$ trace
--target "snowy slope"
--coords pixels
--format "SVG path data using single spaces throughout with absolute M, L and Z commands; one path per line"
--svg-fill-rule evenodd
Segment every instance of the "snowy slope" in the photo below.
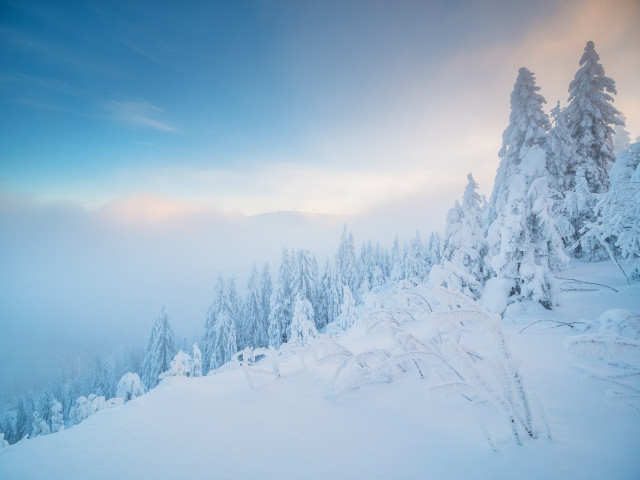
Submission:
M 619 290 L 572 282 L 564 287 L 595 290 L 562 292 L 562 307 L 550 312 L 532 304 L 514 304 L 507 310 L 502 329 L 515 360 L 507 360 L 505 368 L 517 371 L 528 396 L 538 438 L 524 438 L 518 446 L 502 411 L 481 395 L 470 401 L 457 392 L 446 394 L 434 387 L 439 369 L 425 359 L 421 371 L 411 368 L 384 378 L 385 369 L 345 369 L 345 359 L 366 358 L 360 354 L 398 353 L 389 332 L 393 329 L 427 344 L 431 337 L 456 334 L 486 361 L 477 361 L 485 384 L 499 389 L 503 379 L 491 375 L 503 363 L 491 342 L 495 331 L 491 328 L 474 328 L 471 321 L 434 327 L 437 317 L 444 324 L 444 316 L 414 314 L 415 320 L 396 315 L 397 325 L 374 326 L 373 303 L 397 307 L 398 296 L 382 296 L 371 299 L 360 323 L 333 340 L 318 340 L 310 347 L 285 347 L 276 359 L 280 378 L 266 359 L 249 368 L 229 368 L 211 376 L 199 378 L 166 378 L 156 389 L 120 407 L 101 411 L 67 431 L 24 441 L 0 451 L 0 475 L 1 479 L 58 478 L 124 479 L 133 478 L 292 478 L 386 479 L 391 478 L 577 478 L 590 479 L 640 478 L 640 412 L 607 397 L 607 386 L 586 375 L 621 370 L 620 364 L 608 365 L 603 361 L 569 355 L 564 339 L 586 333 L 547 321 L 595 320 L 610 307 L 640 312 L 640 285 L 629 287 L 611 264 L 579 265 L 561 275 L 601 283 Z

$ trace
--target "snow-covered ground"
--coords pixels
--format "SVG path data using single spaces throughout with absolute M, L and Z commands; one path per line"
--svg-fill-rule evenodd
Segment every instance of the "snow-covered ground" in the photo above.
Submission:
M 596 347 L 567 339 L 587 334 L 602 335 L 597 325 L 573 322 L 595 321 L 607 310 L 617 308 L 640 313 L 640 285 L 629 286 L 612 263 L 578 264 L 560 276 L 606 285 L 615 289 L 583 283 L 562 283 L 561 306 L 551 312 L 531 303 L 511 304 L 501 323 L 467 305 L 453 305 L 457 302 L 427 289 L 369 297 L 358 324 L 331 340 L 326 337 L 312 341 L 310 347 L 284 345 L 280 352 L 247 367 L 225 367 L 217 374 L 199 378 L 169 377 L 149 393 L 123 405 L 101 411 L 67 431 L 23 441 L 0 451 L 0 478 L 5 480 L 39 478 L 59 479 L 200 478 L 382 479 L 517 478 L 599 479 L 640 478 L 640 406 L 637 400 L 640 357 L 637 339 L 627 337 L 631 348 L 609 349 L 602 360 Z M 382 302 L 385 313 L 374 313 Z M 619 393 L 637 395 L 625 399 Z M 575 326 L 558 326 L 563 321 Z

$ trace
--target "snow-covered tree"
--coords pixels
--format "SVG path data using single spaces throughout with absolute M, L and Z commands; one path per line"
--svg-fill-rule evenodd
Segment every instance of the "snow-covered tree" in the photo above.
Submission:
M 290 328 L 290 341 L 305 343 L 311 338 L 316 338 L 318 333 L 315 327 L 314 314 L 313 308 L 308 299 L 297 293 L 294 305 L 293 315 Z
M 584 204 L 587 212 L 574 212 L 574 215 L 587 213 L 587 215 L 573 216 L 570 220 L 575 227 L 576 239 L 581 228 L 587 223 L 595 220 L 593 209 L 602 194 L 606 193 L 609 187 L 609 171 L 615 160 L 613 141 L 614 127 L 624 123 L 619 117 L 619 111 L 612 106 L 613 98 L 610 94 L 617 94 L 614 80 L 606 76 L 593 42 L 588 41 L 579 63 L 580 67 L 569 87 L 569 103 L 565 111 L 567 126 L 576 144 L 576 154 L 572 163 L 568 167 L 568 175 L 575 175 L 575 181 L 569 180 L 568 191 L 576 194 L 579 201 Z M 576 254 L 588 258 L 598 258 L 596 251 L 586 251 L 583 243 L 576 250 Z M 577 192 L 578 188 L 583 188 L 582 180 L 586 181 L 586 191 Z
M 552 271 L 560 268 L 568 261 L 562 249 L 562 242 L 553 215 L 553 204 L 549 194 L 546 156 L 543 149 L 549 124 L 548 118 L 541 108 L 545 100 L 538 92 L 533 73 L 525 68 L 521 68 L 512 93 L 510 123 L 503 135 L 504 143 L 499 155 L 501 160 L 491 198 L 489 218 L 493 218 L 487 232 L 487 241 L 491 268 L 497 277 L 509 280 L 508 295 L 517 298 L 529 298 L 539 302 L 546 308 L 552 308 L 555 304 Z
M 430 269 L 431 267 L 440 263 L 442 259 L 441 246 L 441 240 L 440 236 L 438 232 L 432 232 L 429 239 L 425 254 L 427 264 L 427 268 Z
M 339 283 L 348 285 L 352 293 L 357 293 L 359 286 L 359 281 L 358 276 L 354 242 L 352 234 L 347 229 L 345 224 L 336 256 L 336 274 L 339 279 Z
M 417 231 L 410 243 L 406 254 L 404 258 L 404 278 L 417 282 L 423 282 L 428 275 L 429 267 L 427 263 L 426 253 L 419 234 Z
M 617 159 L 622 153 L 627 151 L 630 147 L 631 143 L 631 138 L 629 133 L 624 127 L 626 123 L 626 117 L 621 112 L 618 116 L 622 123 L 615 125 L 614 129 L 614 133 L 612 141 L 614 153 Z
M 51 429 L 45 420 L 41 418 L 38 412 L 34 411 L 33 413 L 32 428 L 30 435 L 30 438 L 34 438 L 38 436 L 47 435 L 51 433 Z
M 201 352 L 199 348 L 197 343 L 194 343 L 193 348 L 192 365 L 191 369 L 190 376 L 194 377 L 198 377 L 202 376 L 202 359 Z
M 49 423 L 51 432 L 54 433 L 58 432 L 64 429 L 64 418 L 62 412 L 62 404 L 55 399 L 56 398 L 51 397 L 50 412 Z
M 288 340 L 289 331 L 293 310 L 291 257 L 287 249 L 283 249 L 282 258 L 275 290 L 272 294 L 270 301 L 269 326 L 268 331 L 269 345 L 277 348 Z
M 270 306 L 270 302 L 273 291 L 272 279 L 271 276 L 268 263 L 265 263 L 261 272 L 260 281 L 261 296 L 262 316 L 263 317 L 262 321 L 268 331 L 269 322 Z
M 302 249 L 297 252 L 295 266 L 292 277 L 292 294 L 294 297 L 298 294 L 309 301 L 315 311 L 318 307 L 318 271 L 316 259 L 308 250 Z M 320 328 L 324 325 L 319 325 Z
M 9 442 L 6 440 L 5 439 L 5 435 L 4 433 L 0 433 L 0 450 L 9 446 Z
M 116 389 L 116 397 L 122 398 L 125 403 L 136 398 L 137 397 L 143 395 L 145 391 L 142 385 L 139 376 L 135 373 L 129 372 L 124 374 L 118 382 Z
M 268 343 L 268 325 L 265 318 L 262 292 L 260 279 L 255 263 L 252 268 L 247 287 L 248 295 L 244 306 L 243 315 L 242 330 L 238 334 L 239 350 L 246 347 L 255 348 L 267 347 Z
M 446 272 L 440 272 L 439 275 L 452 275 L 460 278 L 448 280 L 443 279 L 447 288 L 460 291 L 475 299 L 480 297 L 482 287 L 488 275 L 487 268 L 483 260 L 487 251 L 482 220 L 483 214 L 481 204 L 482 199 L 476 191 L 478 187 L 472 175 L 467 175 L 468 182 L 464 192 L 462 206 L 456 201 L 454 206 L 447 215 L 447 223 L 445 229 L 445 238 L 442 258 Z M 454 268 L 446 268 L 450 265 L 454 265 Z M 459 270 L 465 273 L 459 276 Z
M 399 243 L 398 237 L 396 235 L 393 245 L 391 253 L 390 264 L 391 267 L 389 275 L 391 281 L 396 282 L 402 279 L 404 274 L 403 261 L 402 254 Z
M 348 286 L 344 285 L 343 288 L 343 301 L 341 305 L 341 312 L 337 319 L 336 318 L 337 325 L 340 329 L 345 330 L 352 326 L 357 319 L 357 312 L 355 306 L 355 301 Z
M 237 293 L 232 278 L 226 284 L 220 275 L 214 288 L 214 300 L 208 311 L 203 339 L 204 348 L 202 354 L 202 371 L 206 373 L 228 362 L 237 351 L 237 326 L 240 322 L 236 322 L 234 315 L 237 315 Z
M 142 381 L 146 388 L 150 389 L 154 387 L 158 384 L 159 380 L 158 376 L 169 369 L 171 361 L 176 354 L 176 350 L 173 331 L 169 323 L 169 319 L 164 306 L 154 320 L 150 336 L 148 341 L 142 366 Z
M 190 376 L 193 364 L 193 360 L 190 355 L 180 350 L 175 356 L 171 363 L 170 369 L 162 373 L 160 376 L 161 379 L 172 376 Z
M 630 149 L 620 155 L 611 171 L 612 173 L 611 188 L 601 199 L 596 208 L 596 221 L 587 224 L 583 230 L 583 237 L 580 242 L 600 243 L 612 256 L 617 254 L 626 259 L 636 258 L 640 257 L 640 141 L 631 145 Z

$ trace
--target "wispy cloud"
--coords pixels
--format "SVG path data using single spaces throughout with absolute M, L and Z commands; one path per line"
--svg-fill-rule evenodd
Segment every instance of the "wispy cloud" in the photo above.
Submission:
M 150 128 L 166 132 L 175 132 L 178 130 L 164 121 L 158 118 L 162 113 L 162 109 L 152 104 L 145 102 L 140 102 L 129 100 L 108 100 L 103 103 L 103 107 L 108 113 L 113 120 L 124 125 L 129 126 Z

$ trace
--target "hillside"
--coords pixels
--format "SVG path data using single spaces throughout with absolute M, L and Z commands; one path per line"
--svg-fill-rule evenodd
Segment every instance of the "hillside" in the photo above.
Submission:
M 306 344 L 288 344 L 249 365 L 228 364 L 212 375 L 200 378 L 170 377 L 150 392 L 122 406 L 101 411 L 66 431 L 25 441 L 0 450 L 0 477 L 5 480 L 35 478 L 65 479 L 202 478 L 347 478 L 582 478 L 638 478 L 640 467 L 636 441 L 640 436 L 640 413 L 637 398 L 625 399 L 615 391 L 637 395 L 640 345 L 623 330 L 628 348 L 591 349 L 566 338 L 601 337 L 602 324 L 572 322 L 594 321 L 611 308 L 635 311 L 629 325 L 637 327 L 640 304 L 640 285 L 628 286 L 612 263 L 578 264 L 561 276 L 606 285 L 613 288 L 572 282 L 561 284 L 560 307 L 550 312 L 531 302 L 512 304 L 501 321 L 458 296 L 427 286 L 405 287 L 368 297 L 354 326 L 331 339 L 322 335 Z M 595 380 L 594 376 L 617 375 L 615 383 Z M 573 327 L 559 326 L 558 322 L 572 323 Z

